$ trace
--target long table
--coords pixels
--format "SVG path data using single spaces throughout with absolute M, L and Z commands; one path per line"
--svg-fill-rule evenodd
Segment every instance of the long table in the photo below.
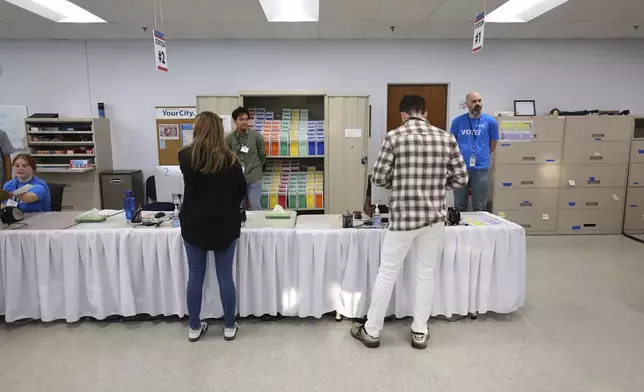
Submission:
M 111 315 L 130 316 L 143 313 L 154 315 L 187 315 L 186 298 L 187 265 L 179 228 L 132 228 L 125 223 L 123 216 L 115 216 L 100 224 L 81 224 L 62 230 L 39 230 L 35 227 L 0 231 L 0 314 L 4 314 L 7 322 L 28 318 L 50 321 L 58 319 L 75 322 L 85 315 L 101 319 Z M 266 221 L 260 214 L 249 218 L 249 227 L 242 230 L 236 254 L 235 273 L 240 316 L 271 314 L 305 317 L 318 317 L 335 310 L 346 317 L 362 317 L 366 313 L 378 268 L 384 229 L 341 229 L 339 216 L 298 217 L 297 221 Z M 493 312 L 506 313 L 515 311 L 525 303 L 525 270 L 526 266 L 525 233 L 522 227 L 486 213 L 464 214 L 473 226 L 447 227 L 442 257 L 437 266 L 435 300 L 431 315 L 446 315 Z M 412 315 L 414 264 L 408 262 L 415 257 L 416 249 L 412 249 L 398 279 L 388 312 L 399 317 Z M 207 271 L 202 310 L 202 317 L 221 317 L 223 312 L 219 299 L 214 263 L 210 262 Z M 265 225 L 282 225 L 295 228 L 253 228 Z

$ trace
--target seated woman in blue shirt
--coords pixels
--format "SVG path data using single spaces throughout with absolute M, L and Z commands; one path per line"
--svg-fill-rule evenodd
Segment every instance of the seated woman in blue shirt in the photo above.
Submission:
M 13 160 L 14 179 L 5 183 L 3 189 L 11 195 L 12 199 L 0 201 L 0 207 L 7 205 L 16 205 L 21 210 L 28 213 L 35 212 L 47 212 L 51 211 L 51 204 L 50 191 L 48 186 L 43 180 L 33 175 L 36 170 L 36 164 L 34 158 L 28 154 L 18 154 Z M 32 187 L 28 192 L 14 196 L 13 192 L 29 183 Z

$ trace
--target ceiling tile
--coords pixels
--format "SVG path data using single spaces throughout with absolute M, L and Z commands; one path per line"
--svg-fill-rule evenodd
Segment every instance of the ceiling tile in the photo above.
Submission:
M 473 21 L 478 13 L 482 12 L 484 3 L 486 3 L 488 13 L 502 5 L 507 0 L 486 0 L 486 2 L 480 0 L 446 0 L 429 18 L 430 21 Z
M 419 22 L 412 25 L 409 23 L 402 23 L 402 24 L 392 21 L 387 22 L 370 22 L 365 33 L 365 38 L 370 39 L 407 39 L 412 31 L 419 25 Z M 391 31 L 391 26 L 395 26 L 394 32 Z
M 0 21 L 13 23 L 18 22 L 31 22 L 46 21 L 46 19 L 38 15 L 23 9 L 7 2 L 0 0 Z
M 276 39 L 313 39 L 318 38 L 318 23 L 271 23 L 270 25 Z
M 424 20 L 428 17 L 440 7 L 444 0 L 383 0 L 382 5 L 376 17 L 376 20 L 381 21 L 388 21 L 392 20 L 401 21 L 420 21 Z
M 18 24 L 11 24 L 3 22 L 0 22 L 0 39 L 46 39 L 51 37 L 46 36 L 39 32 L 31 30 L 22 25 Z
M 472 24 L 466 21 L 460 22 L 428 22 L 430 21 L 424 23 L 410 33 L 409 38 L 414 39 L 468 39 L 472 37 Z
M 231 39 L 271 39 L 275 38 L 271 26 L 272 23 L 265 21 L 261 22 L 245 23 L 232 22 L 222 22 L 218 23 L 222 29 L 226 32 Z
M 258 0 L 193 0 L 204 15 L 207 15 L 210 20 L 218 22 L 231 22 L 235 21 L 242 22 L 266 22 L 266 17 Z
M 326 23 L 332 21 L 374 21 L 381 5 L 381 0 L 320 0 L 320 23 Z
M 226 31 L 220 26 L 214 22 L 198 23 L 193 24 L 176 22 L 172 23 L 169 22 L 168 24 L 172 30 L 176 32 L 177 35 L 177 39 L 226 39 L 230 38 Z
M 322 39 L 361 39 L 365 37 L 365 32 L 369 26 L 369 22 L 354 22 L 350 23 L 336 22 L 325 22 L 319 24 L 319 37 Z

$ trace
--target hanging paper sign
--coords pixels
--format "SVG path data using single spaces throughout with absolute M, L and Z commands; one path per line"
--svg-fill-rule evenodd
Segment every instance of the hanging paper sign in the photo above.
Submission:
M 155 56 L 156 66 L 157 70 L 164 72 L 168 72 L 167 57 L 167 51 L 165 38 L 163 33 L 157 30 L 153 30 L 153 35 L 155 52 Z
M 476 18 L 474 22 L 473 42 L 472 53 L 477 53 L 483 49 L 484 40 L 485 18 L 485 12 L 481 12 Z

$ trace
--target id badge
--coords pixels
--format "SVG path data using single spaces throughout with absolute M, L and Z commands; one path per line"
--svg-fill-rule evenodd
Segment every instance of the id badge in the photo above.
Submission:
M 242 165 L 242 171 L 245 175 L 245 165 Z
M 18 203 L 19 204 L 15 199 L 9 199 L 6 204 L 7 207 L 18 207 Z
M 474 155 L 472 155 L 469 162 L 470 167 L 475 167 L 476 165 L 476 156 Z
M 248 153 L 249 152 L 249 148 L 245 145 L 243 145 L 240 150 L 240 152 L 244 153 Z

